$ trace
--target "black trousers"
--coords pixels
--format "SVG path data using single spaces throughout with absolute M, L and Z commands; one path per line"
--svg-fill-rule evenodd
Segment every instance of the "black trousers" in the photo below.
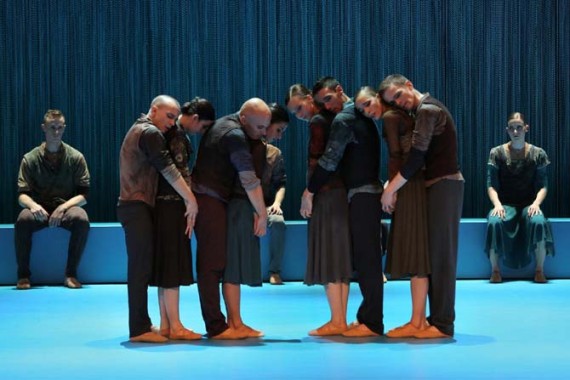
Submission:
M 381 209 L 380 194 L 358 193 L 352 197 L 349 207 L 350 228 L 351 232 L 353 261 L 354 268 L 357 273 L 358 282 L 363 299 L 357 313 L 357 321 L 364 324 L 371 330 L 380 335 L 384 334 L 383 313 L 383 281 L 381 235 Z
M 64 215 L 61 222 L 61 227 L 71 232 L 68 248 L 68 255 L 65 273 L 66 277 L 77 277 L 77 269 L 88 238 L 90 226 L 87 214 L 83 208 L 79 207 L 70 207 Z M 23 209 L 20 213 L 15 224 L 15 244 L 16 256 L 18 267 L 18 279 L 31 277 L 30 264 L 30 258 L 32 243 L 32 237 L 33 233 L 49 226 L 48 221 L 40 222 L 36 220 L 29 209 Z
M 226 265 L 227 257 L 226 249 L 227 245 L 227 207 L 226 203 L 212 197 L 202 194 L 196 194 L 199 210 L 194 230 L 197 242 L 197 282 L 202 314 L 208 336 L 214 336 L 220 334 L 228 328 L 225 317 L 221 310 L 220 301 L 220 286 Z
M 151 321 L 148 312 L 148 286 L 151 279 L 153 267 L 154 242 L 153 211 L 151 206 L 143 202 L 136 201 L 122 203 L 117 208 L 117 216 L 124 230 L 128 260 L 127 284 L 128 290 L 129 322 L 130 337 L 134 337 L 142 334 L 151 331 Z
M 454 335 L 456 281 L 456 275 L 458 248 L 458 239 L 459 227 L 463 203 L 464 182 L 453 180 L 441 180 L 427 189 L 429 252 L 432 273 L 429 277 L 429 288 L 428 293 L 430 314 L 428 321 L 442 332 L 450 336 Z

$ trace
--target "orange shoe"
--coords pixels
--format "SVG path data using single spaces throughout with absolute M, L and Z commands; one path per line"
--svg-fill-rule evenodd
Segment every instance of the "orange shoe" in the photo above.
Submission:
M 499 271 L 493 271 L 490 278 L 490 283 L 502 283 L 502 279 L 501 275 Z
M 349 328 L 345 325 L 335 325 L 330 322 L 329 322 L 316 329 L 312 330 L 308 333 L 311 336 L 329 336 L 342 335 Z
M 184 328 L 175 331 L 171 331 L 169 335 L 169 338 L 173 340 L 198 340 L 202 339 L 202 335 L 194 332 L 194 331 Z
M 443 333 L 438 329 L 434 326 L 430 326 L 414 334 L 414 337 L 420 339 L 428 339 L 447 338 L 452 337 L 448 335 Z
M 82 288 L 82 284 L 74 277 L 66 277 L 66 279 L 64 281 L 64 286 L 70 289 L 78 289 Z
M 31 284 L 29 279 L 27 278 L 20 278 L 22 279 L 18 279 L 16 286 L 17 289 L 20 290 L 27 290 L 31 288 Z
M 412 323 L 407 323 L 403 325 L 395 328 L 391 330 L 386 333 L 386 336 L 390 338 L 409 338 L 413 337 L 424 329 L 418 328 L 411 324 Z
M 538 269 L 535 273 L 534 282 L 537 283 L 546 283 L 548 282 L 545 276 L 543 271 L 539 270 Z
M 241 332 L 242 330 L 245 335 L 246 333 L 246 338 L 260 338 L 264 336 L 264 334 L 262 331 L 254 329 L 247 325 L 244 324 L 237 329 Z
M 170 329 L 168 328 L 161 328 L 153 325 L 152 327 L 151 325 L 151 331 L 155 333 L 163 336 L 167 338 L 169 338 L 170 334 Z
M 144 333 L 134 337 L 131 337 L 129 340 L 132 342 L 155 343 L 164 343 L 168 341 L 168 338 L 165 337 L 161 335 L 149 331 L 149 332 Z
M 373 337 L 378 336 L 380 335 L 376 333 L 371 330 L 364 324 L 359 324 L 349 329 L 342 333 L 341 335 L 345 337 Z
M 219 334 L 214 336 L 209 337 L 210 339 L 219 340 L 235 340 L 244 339 L 248 337 L 248 333 L 244 330 L 235 329 L 230 327 L 229 326 L 226 330 Z

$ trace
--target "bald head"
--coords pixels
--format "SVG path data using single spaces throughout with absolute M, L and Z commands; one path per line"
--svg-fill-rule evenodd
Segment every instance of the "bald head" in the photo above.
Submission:
M 271 112 L 267 104 L 262 100 L 258 98 L 252 98 L 244 102 L 239 112 L 239 116 L 240 122 L 244 129 L 244 130 L 249 137 L 254 140 L 258 140 L 265 136 L 268 125 L 269 126 L 271 119 Z
M 178 101 L 172 97 L 167 95 L 160 95 L 155 97 L 151 103 L 150 109 L 148 113 L 148 116 L 151 120 L 153 124 L 163 132 L 164 132 L 171 128 L 173 125 L 180 112 L 180 106 Z
M 155 97 L 151 103 L 151 108 L 154 106 L 161 106 L 166 105 L 175 107 L 180 108 L 180 105 L 178 101 L 174 98 L 168 95 L 157 95 L 159 96 Z

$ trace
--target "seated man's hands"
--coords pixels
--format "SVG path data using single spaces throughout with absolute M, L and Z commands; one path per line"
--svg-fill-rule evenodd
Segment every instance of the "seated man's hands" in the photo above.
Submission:
M 49 217 L 49 226 L 52 227 L 58 227 L 60 226 L 65 213 L 67 210 L 66 206 L 63 205 L 65 204 L 62 204 L 56 208 Z
M 49 219 L 49 215 L 45 209 L 40 205 L 36 203 L 34 203 L 29 209 L 33 216 L 36 221 L 43 222 L 47 221 Z
M 274 204 L 268 207 L 267 210 L 268 215 L 283 215 L 283 212 L 280 206 L 280 205 L 274 203 Z

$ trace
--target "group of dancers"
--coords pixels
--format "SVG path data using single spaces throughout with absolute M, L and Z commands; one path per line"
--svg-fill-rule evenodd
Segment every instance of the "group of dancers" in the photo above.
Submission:
M 255 98 L 245 101 L 238 112 L 217 119 L 212 103 L 199 97 L 181 105 L 167 94 L 155 97 L 148 112 L 140 116 L 126 134 L 120 150 L 120 194 L 117 209 L 118 218 L 124 228 L 128 258 L 129 339 L 134 342 L 158 342 L 202 339 L 202 335 L 183 326 L 179 314 L 179 287 L 197 282 L 200 303 L 208 339 L 238 339 L 263 337 L 263 332 L 247 325 L 241 318 L 241 285 L 259 286 L 262 282 L 259 239 L 269 228 L 280 238 L 273 242 L 282 257 L 284 226 L 282 207 L 286 179 L 283 154 L 270 143 L 283 137 L 291 114 L 309 123 L 307 186 L 302 196 L 300 214 L 309 221 L 305 285 L 323 284 L 330 309 L 330 320 L 309 332 L 311 336 L 369 337 L 383 335 L 383 272 L 394 278 L 411 278 L 411 320 L 386 332 L 387 338 L 445 338 L 454 336 L 456 274 L 459 225 L 463 201 L 464 181 L 458 162 L 456 125 L 445 105 L 427 93 L 420 93 L 405 76 L 395 74 L 387 76 L 377 88 L 362 86 L 351 99 L 335 77 L 321 77 L 310 90 L 301 83 L 289 86 L 284 107 Z M 520 269 L 536 257 L 535 283 L 547 282 L 543 269 L 544 257 L 555 253 L 550 226 L 540 207 L 547 194 L 546 168 L 550 163 L 545 151 L 524 141 L 530 127 L 520 112 L 509 115 L 506 131 L 511 141 L 490 150 L 487 189 L 492 204 L 485 248 L 492 265 L 491 283 L 502 282 L 499 261 Z M 61 226 L 72 231 L 65 285 L 71 288 L 81 288 L 75 272 L 89 231 L 89 221 L 81 206 L 86 203 L 90 177 L 83 155 L 61 141 L 66 122 L 60 111 L 50 109 L 43 120 L 46 141 L 25 156 L 18 175 L 19 201 L 23 209 L 15 226 L 18 264 L 18 289 L 30 289 L 29 257 L 32 233 L 46 226 Z M 357 281 L 362 297 L 355 320 L 348 324 L 347 309 L 350 281 Z M 388 149 L 388 182 L 380 182 L 380 135 L 374 120 L 383 119 L 382 134 Z M 157 286 L 161 325 L 153 326 L 148 313 L 148 285 Z M 382 268 L 381 212 L 393 214 L 386 246 L 386 269 Z M 194 231 L 197 242 L 197 279 L 194 280 L 189 239 Z M 195 152 L 186 134 L 201 134 L 194 167 L 188 165 Z M 280 283 L 277 269 L 272 272 L 272 283 Z M 40 178 L 58 186 L 39 186 Z M 221 311 L 220 283 L 226 314 Z
M 116 213 L 124 229 L 128 256 L 129 339 L 134 342 L 164 342 L 168 340 L 195 340 L 204 337 L 181 324 L 179 312 L 180 286 L 196 282 L 208 339 L 239 339 L 263 337 L 263 332 L 244 323 L 241 316 L 241 285 L 259 286 L 262 282 L 259 239 L 269 226 L 279 248 L 270 283 L 280 283 L 278 264 L 283 254 L 284 222 L 281 206 L 285 193 L 286 174 L 282 152 L 270 143 L 283 137 L 291 114 L 307 122 L 310 133 L 308 144 L 307 186 L 301 198 L 301 216 L 308 219 L 308 249 L 304 284 L 324 286 L 331 319 L 308 333 L 312 336 L 366 337 L 383 335 L 383 271 L 393 278 L 410 277 L 412 307 L 410 321 L 385 333 L 388 338 L 446 338 L 454 335 L 458 227 L 462 210 L 464 181 L 458 165 L 456 124 L 445 106 L 427 93 L 419 92 L 408 79 L 398 73 L 385 78 L 377 89 L 364 85 L 351 99 L 334 77 L 321 77 L 310 90 L 302 84 L 293 84 L 286 93 L 285 107 L 256 98 L 245 101 L 238 112 L 217 119 L 212 103 L 199 97 L 180 106 L 177 100 L 164 94 L 154 98 L 149 109 L 128 130 L 120 150 L 120 195 Z M 505 130 L 511 140 L 490 150 L 486 190 L 492 203 L 485 245 L 492 266 L 491 283 L 501 283 L 500 262 L 517 269 L 536 259 L 535 283 L 547 283 L 543 268 L 545 256 L 555 254 L 551 228 L 540 207 L 547 195 L 547 168 L 550 162 L 544 150 L 525 141 L 530 128 L 520 111 L 510 114 Z M 61 141 L 66 122 L 60 110 L 47 110 L 42 126 L 47 140 L 23 157 L 18 180 L 19 202 L 23 208 L 15 225 L 18 268 L 18 289 L 29 289 L 31 235 L 46 226 L 61 226 L 71 231 L 65 287 L 81 288 L 75 272 L 90 229 L 84 206 L 91 180 L 83 154 Z M 353 322 L 346 321 L 350 281 L 357 281 L 363 298 Z M 380 135 L 373 120 L 382 119 L 382 134 L 388 149 L 388 182 L 380 182 Z M 157 286 L 161 325 L 153 326 L 148 313 L 148 285 Z M 382 267 L 381 211 L 392 214 L 385 271 Z M 197 280 L 194 279 L 189 239 L 194 231 L 197 241 Z M 187 134 L 202 134 L 194 168 L 188 166 L 194 150 Z M 221 310 L 220 283 L 226 313 Z
M 309 122 L 310 134 L 307 185 L 302 197 L 301 215 L 309 219 L 307 266 L 304 283 L 324 285 L 331 312 L 330 321 L 308 333 L 313 336 L 341 335 L 347 337 L 379 336 L 384 334 L 383 313 L 383 278 L 380 217 L 383 210 L 394 214 L 388 245 L 387 271 L 393 278 L 408 276 L 412 278 L 413 316 L 409 322 L 388 332 L 389 337 L 437 338 L 454 336 L 455 273 L 457 256 L 457 235 L 463 196 L 463 180 L 457 161 L 456 128 L 450 113 L 441 102 L 416 90 L 408 79 L 400 75 L 391 75 L 384 80 L 377 91 L 364 86 L 352 100 L 334 77 L 323 77 L 316 82 L 311 91 L 301 84 L 291 86 L 286 97 L 286 108 L 298 118 Z M 120 156 L 121 188 L 118 211 L 127 242 L 130 340 L 137 342 L 162 342 L 168 339 L 200 339 L 201 335 L 181 325 L 178 313 L 179 286 L 192 282 L 187 239 L 194 230 L 197 242 L 197 281 L 201 307 L 208 339 L 240 339 L 264 336 L 262 332 L 243 323 L 240 310 L 240 285 L 261 285 L 259 238 L 266 233 L 268 218 L 262 185 L 269 149 L 264 137 L 278 123 L 282 135 L 288 118 L 274 119 L 283 109 L 272 110 L 262 99 L 253 98 L 246 101 L 236 113 L 215 120 L 212 106 L 207 100 L 198 99 L 210 111 L 202 112 L 186 103 L 181 110 L 177 100 L 162 94 L 153 100 L 149 112 L 137 120 L 125 137 Z M 384 189 L 379 177 L 380 136 L 373 119 L 384 118 L 384 134 L 390 150 L 390 180 Z M 159 286 L 161 325 L 153 328 L 147 310 L 147 287 L 150 283 Z M 347 303 L 351 278 L 358 282 L 363 297 L 355 321 L 347 324 Z M 191 148 L 184 132 L 201 133 L 196 162 L 190 176 L 187 164 Z M 227 315 L 221 312 L 220 282 Z M 430 297 L 430 316 L 426 317 L 426 298 Z M 186 257 L 182 265 L 179 256 Z

